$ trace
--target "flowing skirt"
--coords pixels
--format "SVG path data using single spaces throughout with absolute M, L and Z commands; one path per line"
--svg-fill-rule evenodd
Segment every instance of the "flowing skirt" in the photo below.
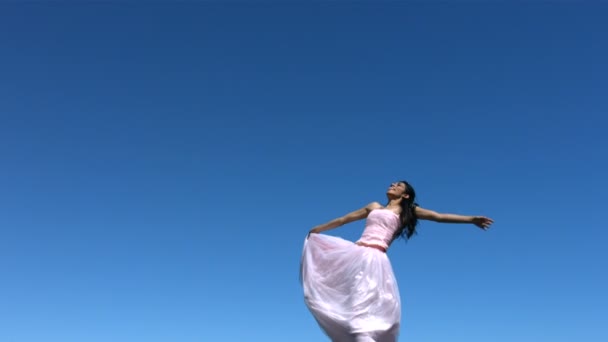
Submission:
M 392 342 L 397 341 L 400 326 L 401 306 L 398 287 L 389 258 L 385 253 L 373 248 L 361 246 L 341 238 L 320 234 L 312 234 L 305 240 L 302 257 L 300 274 L 306 305 L 322 329 L 333 342 Z

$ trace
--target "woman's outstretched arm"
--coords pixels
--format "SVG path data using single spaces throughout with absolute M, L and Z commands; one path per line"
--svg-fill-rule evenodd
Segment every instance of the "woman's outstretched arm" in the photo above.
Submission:
M 425 209 L 420 207 L 416 207 L 416 214 L 419 219 L 427 220 L 444 223 L 470 223 L 475 225 L 484 230 L 486 230 L 490 227 L 493 222 L 493 219 L 483 216 L 468 216 L 455 214 L 443 213 L 439 213 L 432 210 Z
M 366 218 L 372 210 L 383 207 L 379 203 L 373 202 L 364 207 L 349 213 L 341 217 L 332 220 L 326 223 L 317 226 L 310 230 L 309 234 L 314 233 L 318 233 L 336 228 L 346 224 L 352 222 Z

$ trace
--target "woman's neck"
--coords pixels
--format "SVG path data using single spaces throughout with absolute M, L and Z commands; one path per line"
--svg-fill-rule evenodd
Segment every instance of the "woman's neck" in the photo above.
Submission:
M 400 198 L 394 199 L 389 199 L 389 201 L 387 205 L 385 206 L 388 208 L 399 208 L 401 207 L 401 203 L 403 199 L 401 196 Z

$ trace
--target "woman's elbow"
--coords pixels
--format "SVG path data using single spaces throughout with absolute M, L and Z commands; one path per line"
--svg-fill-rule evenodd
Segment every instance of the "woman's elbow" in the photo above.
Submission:
M 444 222 L 446 220 L 445 215 L 439 213 L 435 213 L 431 216 L 431 220 L 437 222 Z

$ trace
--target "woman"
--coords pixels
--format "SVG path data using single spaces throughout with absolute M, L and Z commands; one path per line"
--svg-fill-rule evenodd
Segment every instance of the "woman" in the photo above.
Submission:
M 401 316 L 401 306 L 398 287 L 386 251 L 396 238 L 401 237 L 408 239 L 414 234 L 419 219 L 447 223 L 471 223 L 484 230 L 489 228 L 494 220 L 481 216 L 466 216 L 451 214 L 442 214 L 419 207 L 415 202 L 415 190 L 406 180 L 391 184 L 387 192 L 388 204 L 383 206 L 375 202 L 339 218 L 313 228 L 309 233 L 304 245 L 301 266 L 301 278 L 304 291 L 305 303 L 324 332 L 335 342 L 388 342 L 396 341 L 398 336 Z M 354 243 L 343 239 L 319 233 L 365 218 L 365 229 L 360 239 Z

